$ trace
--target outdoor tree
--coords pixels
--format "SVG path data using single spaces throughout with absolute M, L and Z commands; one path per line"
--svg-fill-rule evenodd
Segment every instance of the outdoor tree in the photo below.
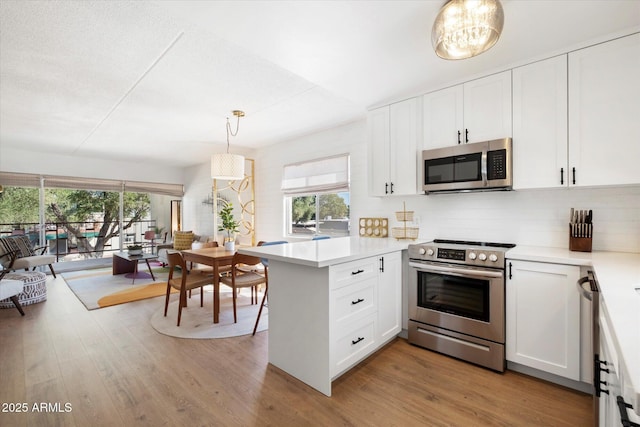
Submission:
M 17 187 L 5 187 L 0 198 L 0 223 L 5 224 L 10 224 L 14 227 L 21 228 L 22 224 L 35 223 L 39 222 L 39 191 L 37 188 Z
M 48 221 L 60 223 L 65 230 L 76 238 L 79 252 L 91 257 L 101 257 L 106 243 L 112 238 L 119 236 L 120 232 L 118 219 L 119 215 L 119 193 L 114 192 L 81 190 L 48 190 L 46 200 L 46 213 Z M 127 219 L 123 226 L 124 231 L 147 216 L 150 208 L 149 196 L 145 193 L 134 193 L 124 192 L 123 216 Z M 97 233 L 95 244 L 92 245 L 85 235 L 85 230 L 81 227 L 81 223 L 96 221 L 100 225 L 98 229 L 93 231 Z
M 294 197 L 292 201 L 292 221 L 296 224 L 302 223 L 310 220 L 315 218 L 315 196 L 301 196 L 299 197 Z
M 326 194 L 319 197 L 319 206 L 320 218 L 325 219 L 330 217 L 335 219 L 338 218 L 344 218 L 348 216 L 349 209 L 345 202 L 345 200 L 337 194 Z

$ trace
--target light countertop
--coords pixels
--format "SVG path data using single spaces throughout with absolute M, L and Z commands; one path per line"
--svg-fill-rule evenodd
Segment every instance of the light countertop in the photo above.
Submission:
M 238 252 L 263 258 L 320 268 L 368 257 L 407 249 L 410 242 L 406 240 L 400 241 L 389 238 L 368 238 L 351 236 L 353 237 L 343 237 L 320 240 L 289 243 L 285 245 L 276 245 L 246 248 L 239 248 Z
M 628 402 L 633 405 L 637 413 L 640 406 L 640 290 L 640 258 L 640 254 L 608 252 L 593 252 L 589 253 L 573 252 L 566 249 L 524 246 L 517 246 L 507 252 L 506 257 L 512 259 L 583 266 L 592 268 L 596 275 L 609 319 L 617 350 L 624 363 L 624 368 L 631 383 L 631 388 L 635 393 L 635 402 Z

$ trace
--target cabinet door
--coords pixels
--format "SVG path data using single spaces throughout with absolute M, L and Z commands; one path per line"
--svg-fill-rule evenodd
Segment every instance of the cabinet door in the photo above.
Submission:
M 397 335 L 402 330 L 402 268 L 401 251 L 382 255 L 380 262 L 380 266 L 381 270 L 379 274 L 378 289 L 378 313 L 379 343 L 382 343 Z
M 604 185 L 635 184 L 640 183 L 640 168 L 637 163 L 640 158 L 640 81 L 640 34 L 636 34 L 573 52 L 569 54 L 569 166 L 571 170 L 571 185 L 583 186 Z M 572 178 L 575 167 L 575 184 Z
M 567 158 L 567 56 L 563 55 L 513 69 L 513 185 L 515 189 L 566 187 L 568 183 Z
M 507 360 L 578 381 L 580 377 L 580 296 L 576 283 L 580 276 L 580 269 L 576 266 L 509 260 L 508 265 L 511 275 L 506 284 L 506 354 Z
M 464 84 L 464 128 L 462 140 L 466 142 L 478 142 L 508 137 L 512 136 L 511 70 L 468 82 Z
M 423 148 L 424 150 L 449 146 L 462 143 L 463 119 L 463 86 L 459 85 L 427 94 L 423 96 Z
M 389 107 L 387 106 L 370 111 L 368 115 L 368 132 L 369 154 L 369 162 L 368 166 L 369 174 L 369 191 L 371 196 L 383 196 L 388 193 L 389 183 L 389 163 L 388 159 L 390 135 L 389 134 Z
M 616 397 L 621 395 L 621 388 L 618 368 L 619 364 L 618 359 L 607 322 L 601 312 L 600 321 L 600 339 L 599 358 L 603 366 L 600 374 L 601 388 L 609 393 L 602 392 L 599 399 L 599 426 L 617 426 L 621 425 L 619 409 L 618 409 Z
M 401 102 L 390 105 L 390 140 L 388 157 L 389 165 L 389 193 L 395 195 L 417 195 L 417 167 L 418 161 L 417 150 L 419 146 L 419 128 L 420 98 L 412 98 Z

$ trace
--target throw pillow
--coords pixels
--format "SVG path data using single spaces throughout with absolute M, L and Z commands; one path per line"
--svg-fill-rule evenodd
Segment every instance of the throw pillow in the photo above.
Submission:
M 5 249 L 6 252 L 13 251 L 17 252 L 17 258 L 21 258 L 30 256 L 35 255 L 32 249 L 31 243 L 27 235 L 20 235 L 16 236 L 9 236 L 2 238 Z
M 174 234 L 174 241 L 173 248 L 176 250 L 182 250 L 191 249 L 191 245 L 194 237 L 194 233 L 190 231 L 176 231 Z
M 15 242 L 19 253 L 17 258 L 21 258 L 36 255 L 33 250 L 31 242 L 27 235 L 18 235 L 20 236 L 14 236 L 11 238 L 15 239 Z
M 6 238 L 0 238 L 0 262 L 4 268 L 9 265 L 11 258 L 8 254 L 13 251 L 10 239 Z

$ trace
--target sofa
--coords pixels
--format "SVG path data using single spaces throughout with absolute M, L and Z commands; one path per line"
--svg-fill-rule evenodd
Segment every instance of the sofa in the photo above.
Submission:
M 169 263 L 166 256 L 168 251 L 178 251 L 190 249 L 195 249 L 205 247 L 206 244 L 216 241 L 214 236 L 201 236 L 196 234 L 191 231 L 175 231 L 173 237 L 173 241 L 169 243 L 158 245 L 156 247 L 159 261 L 164 265 Z

